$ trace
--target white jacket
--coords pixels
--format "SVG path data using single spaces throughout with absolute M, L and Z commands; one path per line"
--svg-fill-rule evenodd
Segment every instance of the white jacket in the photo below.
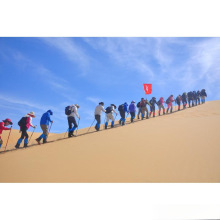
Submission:
M 101 115 L 101 111 L 106 112 L 106 111 L 102 105 L 98 105 L 95 109 L 95 113 L 93 114 L 97 115 Z
M 75 117 L 76 114 L 77 118 L 79 118 L 79 116 L 77 112 L 77 107 L 74 105 L 72 105 L 71 108 L 71 114 L 66 117 Z

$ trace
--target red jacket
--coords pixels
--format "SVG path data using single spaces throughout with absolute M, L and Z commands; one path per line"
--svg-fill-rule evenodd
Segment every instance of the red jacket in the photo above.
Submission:
M 10 130 L 11 129 L 4 126 L 4 122 L 0 122 L 0 135 L 1 135 L 3 130 Z M 1 137 L 1 136 L 0 136 Z
M 163 105 L 163 103 L 165 103 L 164 99 L 161 97 L 160 100 L 161 105 Z

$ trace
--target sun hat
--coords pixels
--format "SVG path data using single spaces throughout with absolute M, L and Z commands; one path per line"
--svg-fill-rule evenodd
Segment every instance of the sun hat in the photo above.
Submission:
M 34 118 L 36 117 L 34 112 L 30 112 L 29 114 L 28 112 L 28 115 Z

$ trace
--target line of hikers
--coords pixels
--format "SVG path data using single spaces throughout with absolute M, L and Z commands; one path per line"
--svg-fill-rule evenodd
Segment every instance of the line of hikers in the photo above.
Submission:
M 126 102 L 118 106 L 118 110 L 120 114 L 119 124 L 123 126 L 129 113 L 131 116 L 131 123 L 133 123 L 135 118 L 136 111 L 137 111 L 137 118 L 140 119 L 140 113 L 142 121 L 144 118 L 149 119 L 152 114 L 155 118 L 155 107 L 157 104 L 159 111 L 158 110 L 159 117 L 161 114 L 161 110 L 163 110 L 163 114 L 165 114 L 165 110 L 164 103 L 167 104 L 167 108 L 166 113 L 173 112 L 173 102 L 177 103 L 178 107 L 178 111 L 180 111 L 181 101 L 185 110 L 188 100 L 189 107 L 194 106 L 200 104 L 200 97 L 203 105 L 207 96 L 205 89 L 199 91 L 191 91 L 187 93 L 185 91 L 182 95 L 178 95 L 175 100 L 171 94 L 165 102 L 162 96 L 157 102 L 154 96 L 149 102 L 147 99 L 141 98 L 141 101 L 135 105 L 135 101 L 131 101 L 131 103 L 129 106 Z M 104 102 L 100 102 L 98 106 L 96 106 L 94 114 L 95 118 L 90 128 L 96 120 L 97 122 L 95 126 L 96 131 L 100 131 L 101 119 L 101 114 L 102 112 L 106 113 L 105 122 L 105 130 L 108 126 L 109 120 L 111 120 L 111 127 L 113 129 L 116 118 L 118 114 L 116 111 L 116 105 L 112 104 L 105 109 L 104 106 Z M 32 118 L 35 118 L 35 112 L 30 112 L 20 119 L 18 123 L 20 127 L 21 136 L 16 143 L 15 148 L 19 148 L 24 138 L 24 147 L 28 147 L 28 140 L 29 136 L 27 132 L 30 127 L 37 128 L 32 123 Z M 68 136 L 69 138 L 74 136 L 74 132 L 78 127 L 75 117 L 76 116 L 80 121 L 80 117 L 77 112 L 80 106 L 77 104 L 65 107 L 65 114 L 66 114 L 69 127 L 68 130 Z M 49 117 L 53 115 L 52 110 L 49 110 L 43 114 L 40 121 L 40 125 L 43 132 L 36 140 L 39 145 L 43 138 L 43 143 L 47 143 L 47 139 L 49 134 L 49 124 L 50 122 L 52 127 L 53 120 Z M 13 124 L 11 120 L 7 118 L 0 123 L 0 134 L 1 135 L 3 130 L 11 130 L 11 128 L 4 127 Z M 0 135 L 0 147 L 1 149 L 3 142 Z M 147 107 L 147 106 L 148 104 L 150 107 L 150 114 Z M 113 113 L 116 113 L 114 118 Z M 136 109 L 138 108 L 138 112 Z

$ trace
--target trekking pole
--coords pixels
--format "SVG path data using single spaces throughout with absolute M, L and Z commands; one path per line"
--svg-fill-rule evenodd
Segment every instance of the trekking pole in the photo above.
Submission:
M 87 132 L 88 134 L 89 131 L 96 119 L 95 118 Z
M 6 149 L 9 139 L 11 133 L 12 127 L 11 125 L 11 129 L 8 136 L 7 142 L 5 148 L 4 152 L 5 150 L 6 152 Z
M 80 119 L 78 119 L 78 126 L 76 131 L 76 135 L 77 137 L 77 133 L 79 126 Z
M 33 131 L 29 140 L 27 144 L 29 144 L 30 141 L 35 130 L 37 126 L 36 126 Z
M 51 125 L 49 129 L 48 134 L 46 140 L 47 140 L 50 133 L 51 128 L 53 123 L 51 123 Z
M 68 128 L 64 135 L 64 139 L 66 135 L 66 134 L 68 130 Z

